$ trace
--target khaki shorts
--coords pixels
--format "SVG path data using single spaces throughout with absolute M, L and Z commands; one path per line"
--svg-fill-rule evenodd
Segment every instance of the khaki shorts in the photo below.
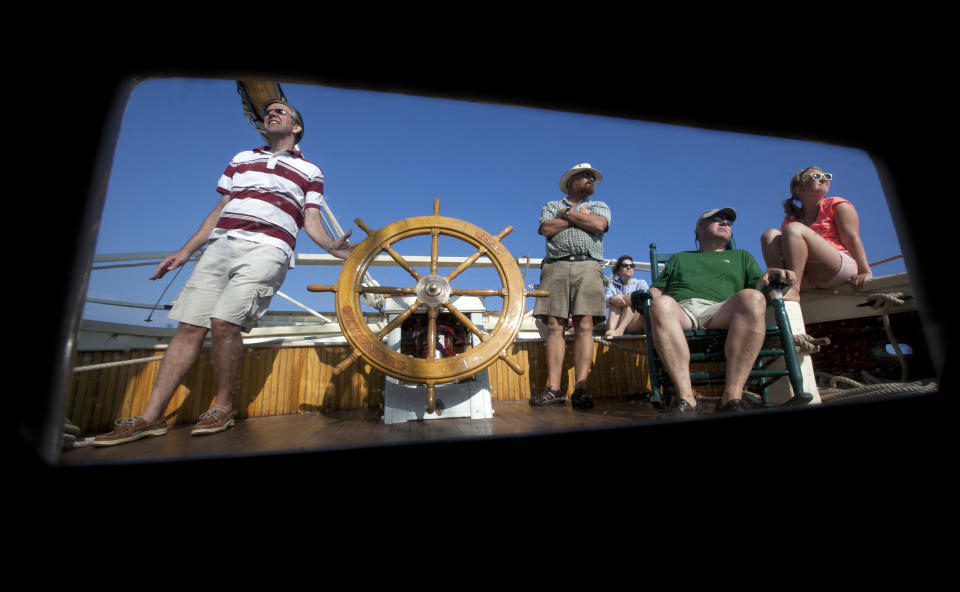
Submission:
M 193 273 L 176 299 L 169 314 L 169 318 L 193 325 L 210 328 L 212 318 L 218 318 L 240 326 L 244 332 L 249 332 L 266 311 L 273 296 L 283 283 L 289 264 L 289 258 L 286 253 L 274 246 L 231 237 L 214 240 L 207 248 L 194 269 Z
M 532 315 L 546 323 L 546 316 L 566 319 L 570 316 L 592 316 L 595 323 L 603 322 L 606 317 L 602 264 L 594 259 L 583 261 L 558 261 L 542 265 L 541 269 L 539 289 L 551 291 L 549 298 L 538 298 Z
M 706 329 L 705 325 L 711 320 L 723 305 L 725 302 L 716 302 L 704 299 L 697 298 L 693 298 L 677 302 L 681 308 L 692 321 L 694 329 Z

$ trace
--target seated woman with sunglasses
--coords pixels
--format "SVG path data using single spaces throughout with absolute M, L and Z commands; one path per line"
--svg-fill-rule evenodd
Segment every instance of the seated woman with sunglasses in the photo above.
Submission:
M 613 276 L 612 280 L 605 290 L 605 298 L 609 313 L 607 324 L 606 336 L 621 336 L 627 333 L 641 333 L 644 327 L 642 315 L 631 309 L 630 296 L 632 292 L 639 290 L 645 291 L 649 289 L 647 281 L 633 277 L 634 271 L 633 259 L 629 254 L 619 257 L 612 271 Z
M 822 171 L 819 167 L 813 166 L 799 171 L 790 181 L 791 197 L 784 202 L 785 215 L 780 230 L 770 229 L 761 236 L 761 248 L 767 267 L 782 267 L 794 271 L 798 280 L 784 296 L 785 300 L 800 301 L 799 292 L 801 285 L 817 288 L 832 288 L 848 283 L 858 290 L 873 277 L 859 233 L 859 218 L 853 205 L 846 199 L 839 197 L 826 197 L 833 175 Z

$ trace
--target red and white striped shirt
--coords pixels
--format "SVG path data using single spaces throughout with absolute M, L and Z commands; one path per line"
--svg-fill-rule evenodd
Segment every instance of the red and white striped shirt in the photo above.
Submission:
M 230 196 L 230 201 L 223 209 L 215 229 L 211 232 L 210 239 L 232 236 L 255 242 L 274 245 L 292 256 L 299 232 L 303 225 L 305 209 L 323 205 L 323 174 L 320 168 L 303 159 L 301 152 L 295 150 L 272 153 L 267 146 L 236 154 L 218 181 L 217 193 Z

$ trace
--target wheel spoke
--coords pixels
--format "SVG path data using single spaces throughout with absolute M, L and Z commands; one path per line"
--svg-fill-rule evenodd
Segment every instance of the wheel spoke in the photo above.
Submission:
M 486 341 L 489 337 L 489 335 L 480 329 L 462 312 L 454 305 L 448 301 L 442 305 L 449 310 L 458 320 L 460 323 L 475 335 L 482 341 Z
M 447 281 L 451 282 L 483 255 L 486 254 L 486 249 L 480 249 L 470 257 L 463 262 L 452 272 L 446 276 Z
M 426 381 L 425 411 L 428 413 L 435 413 L 435 408 L 436 386 L 436 381 Z
M 452 272 L 446 278 L 448 282 L 451 282 L 462 273 L 482 256 L 486 254 L 489 250 L 485 247 L 481 247 L 478 251 L 462 263 Z M 513 226 L 509 226 L 502 230 L 495 238 L 498 242 L 512 232 Z
M 407 309 L 400 314 L 380 331 L 375 337 L 377 342 L 382 341 L 388 334 L 399 326 L 422 305 L 422 301 L 418 297 L 415 302 Z
M 381 249 L 388 254 L 404 269 L 413 276 L 414 279 L 418 281 L 422 278 L 422 275 L 415 270 L 402 256 L 393 249 L 390 244 L 381 245 Z
M 522 367 L 516 362 L 508 356 L 505 350 L 498 353 L 498 358 L 509 366 L 516 374 L 520 375 L 524 375 L 524 371 Z
M 431 254 L 430 271 L 431 275 L 437 275 L 438 270 L 439 248 L 438 244 L 439 240 L 440 228 L 433 228 L 431 232 Z
M 357 360 L 362 357 L 355 351 L 350 351 L 348 357 L 343 360 L 333 368 L 332 373 L 334 376 L 338 376 L 353 364 Z
M 436 361 L 435 353 L 437 341 L 437 329 L 438 307 L 432 305 L 428 310 L 428 328 L 427 335 L 428 351 L 426 359 L 432 362 Z
M 453 296 L 487 296 L 502 297 L 507 295 L 507 289 L 452 289 L 450 293 Z
M 383 286 L 361 286 L 357 288 L 357 292 L 363 294 L 378 294 L 401 295 L 408 295 L 417 293 L 415 288 L 398 288 Z
M 307 285 L 306 289 L 311 292 L 337 292 L 337 286 L 311 284 Z

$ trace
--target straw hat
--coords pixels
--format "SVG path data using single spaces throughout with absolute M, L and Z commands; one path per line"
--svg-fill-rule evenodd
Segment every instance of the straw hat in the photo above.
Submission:
M 599 184 L 602 180 L 602 176 L 600 172 L 592 167 L 589 163 L 581 163 L 574 166 L 565 172 L 560 179 L 559 186 L 562 192 L 566 195 L 568 192 L 568 183 L 571 177 L 579 173 L 586 171 L 592 172 L 596 176 L 595 184 Z

